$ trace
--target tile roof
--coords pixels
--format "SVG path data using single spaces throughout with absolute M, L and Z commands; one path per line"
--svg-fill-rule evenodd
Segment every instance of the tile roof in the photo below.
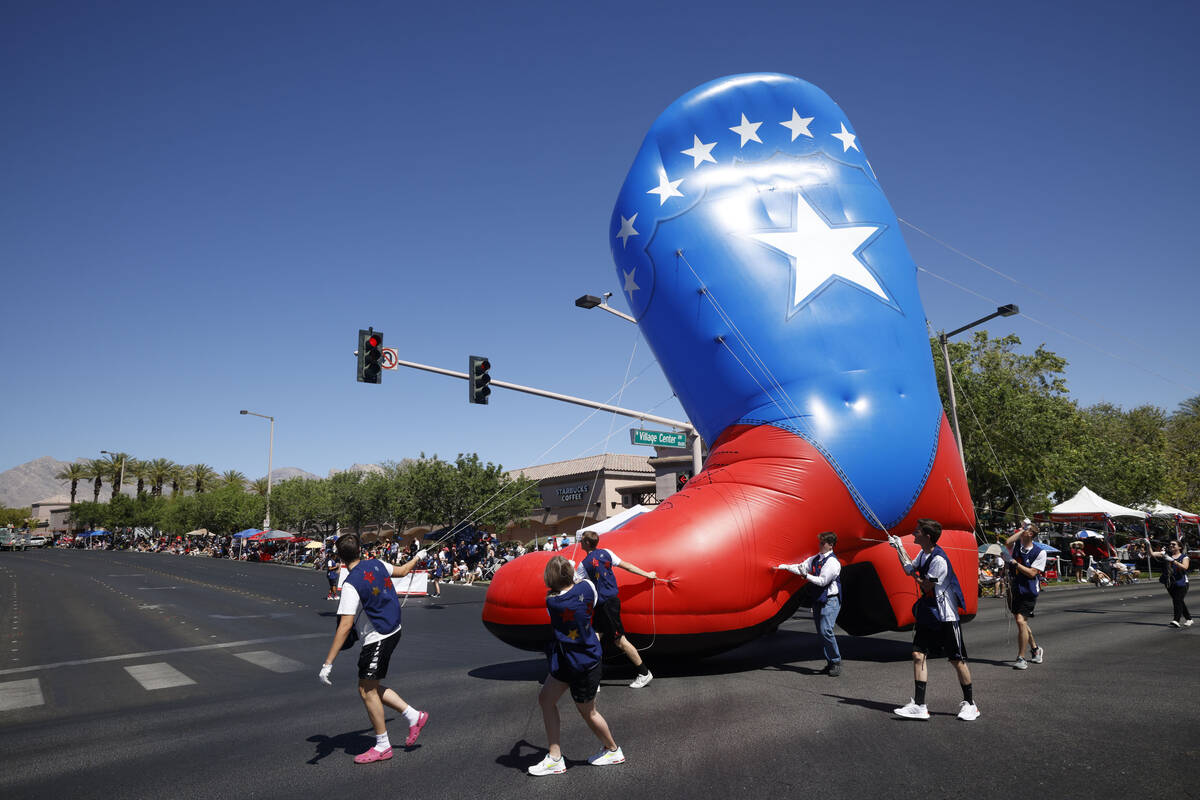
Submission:
M 653 476 L 655 470 L 647 463 L 650 456 L 612 453 L 607 453 L 582 458 L 523 468 L 512 471 L 508 474 L 512 477 L 522 476 L 534 480 L 594 473 L 602 469 L 609 472 L 628 472 L 640 475 Z

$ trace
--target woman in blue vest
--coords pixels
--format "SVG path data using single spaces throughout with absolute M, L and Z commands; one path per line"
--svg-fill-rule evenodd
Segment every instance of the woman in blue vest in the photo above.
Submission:
M 564 773 L 567 766 L 560 747 L 561 722 L 557 706 L 558 701 L 568 688 L 580 714 L 604 747 L 589 759 L 589 764 L 601 766 L 619 764 L 625 761 L 622 750 L 616 744 L 606 721 L 594 706 L 602 671 L 602 650 L 599 637 L 591 623 L 599 598 L 597 587 L 588 579 L 576 583 L 572 563 L 561 556 L 553 556 L 547 564 L 543 575 L 547 590 L 546 604 L 554 636 L 553 644 L 548 653 L 549 673 L 539 693 L 539 701 L 547 734 L 549 753 L 539 763 L 528 768 L 530 775 L 544 776 Z
M 396 692 L 380 683 L 387 675 L 390 658 L 401 636 L 401 604 L 390 579 L 407 575 L 428 555 L 423 549 L 407 563 L 398 566 L 375 559 L 360 559 L 360 544 L 357 536 L 347 533 L 335 542 L 338 555 L 348 571 L 338 605 L 339 623 L 325 661 L 319 673 L 319 680 L 329 686 L 333 661 L 346 643 L 352 628 L 356 628 L 362 646 L 358 662 L 359 692 L 376 736 L 376 746 L 355 757 L 355 763 L 364 764 L 391 759 L 392 751 L 386 726 L 384 707 L 390 707 L 403 715 L 410 728 L 404 745 L 413 746 L 430 715 L 406 703 Z
M 1164 570 L 1159 580 L 1164 584 L 1173 603 L 1173 618 L 1169 625 L 1174 628 L 1189 627 L 1194 623 L 1184 601 L 1189 585 L 1187 574 L 1190 564 L 1190 558 L 1182 549 L 1178 541 L 1172 540 L 1167 543 L 1165 551 L 1150 552 L 1152 556 L 1164 558 Z M 1152 550 L 1152 546 L 1147 538 L 1147 546 Z
M 824 671 L 832 677 L 839 677 L 842 672 L 841 658 L 834 632 L 834 626 L 841 608 L 840 562 L 832 552 L 837 541 L 836 533 L 826 531 L 817 535 L 820 549 L 818 554 L 798 564 L 779 564 L 776 569 L 785 570 L 804 577 L 811 586 L 814 596 L 812 600 L 813 619 L 822 642 L 826 665 Z

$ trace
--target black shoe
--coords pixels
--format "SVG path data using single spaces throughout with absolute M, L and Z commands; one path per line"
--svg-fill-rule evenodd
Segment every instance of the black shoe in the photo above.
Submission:
M 830 677 L 839 677 L 842 673 L 842 666 L 840 662 L 836 662 L 838 663 L 833 663 L 828 666 L 827 672 Z

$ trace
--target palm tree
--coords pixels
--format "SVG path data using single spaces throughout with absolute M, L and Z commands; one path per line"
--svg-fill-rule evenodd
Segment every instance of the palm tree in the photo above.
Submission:
M 76 502 L 77 483 L 81 480 L 92 477 L 89 473 L 86 465 L 76 462 L 70 464 L 54 476 L 56 479 L 70 482 L 70 501 L 72 505 Z
M 152 488 L 151 492 L 153 496 L 161 496 L 164 484 L 169 482 L 176 465 L 168 459 L 164 458 L 156 458 L 148 463 L 148 473 L 147 477 L 150 483 Z
M 238 470 L 228 470 L 220 475 L 222 483 L 226 486 L 235 486 L 244 490 L 247 482 L 246 476 Z
M 188 466 L 188 480 L 194 483 L 194 490 L 196 494 L 201 494 L 211 488 L 215 483 L 218 476 L 216 472 L 211 466 L 201 463 Z
M 142 496 L 147 482 L 150 476 L 150 462 L 136 459 L 132 459 L 126 465 L 126 474 L 132 478 L 136 478 L 136 493 L 138 497 Z
M 104 477 L 108 479 L 111 488 L 110 503 L 121 490 L 125 478 L 128 473 L 126 466 L 131 459 L 127 453 L 120 452 L 116 453 L 107 453 L 107 458 L 100 461 L 106 473 Z
M 187 471 L 186 467 L 173 463 L 171 469 L 169 480 L 171 485 L 172 497 L 175 497 L 179 492 L 181 482 L 187 479 Z
M 98 503 L 102 482 L 107 473 L 105 462 L 102 460 L 90 459 L 83 465 L 85 470 L 84 479 L 88 479 L 93 480 L 93 503 Z
M 268 494 L 269 486 L 268 481 L 266 477 L 262 477 L 251 482 L 250 487 L 252 492 L 260 496 L 264 496 Z

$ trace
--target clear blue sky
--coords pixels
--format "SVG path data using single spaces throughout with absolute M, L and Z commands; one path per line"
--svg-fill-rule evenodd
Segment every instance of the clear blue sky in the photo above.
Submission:
M 935 328 L 953 328 L 1013 301 L 1028 315 L 991 324 L 1067 357 L 1070 392 L 1079 402 L 1174 407 L 1200 391 L 1196 306 L 1197 129 L 1197 7 L 1192 3 L 1005 3 L 838 4 L 764 2 L 612 5 L 576 3 L 55 3 L 7 2 L 1 18 L 0 278 L 5 316 L 0 352 L 5 378 L 0 410 L 0 470 L 40 457 L 98 457 L 100 448 L 263 475 L 266 467 L 267 422 L 237 414 L 243 408 L 277 416 L 274 464 L 317 472 L 391 458 L 470 451 L 511 468 L 610 450 L 631 453 L 626 421 L 599 414 L 549 451 L 588 411 L 499 390 L 488 407 L 467 405 L 465 382 L 414 371 L 387 372 L 381 387 L 354 382 L 356 330 L 373 324 L 406 359 L 464 371 L 469 353 L 491 357 L 494 377 L 603 400 L 635 374 L 620 403 L 677 418 L 683 414 L 633 325 L 571 304 L 582 293 L 620 292 L 606 240 L 613 201 L 648 126 L 673 99 L 709 79 L 740 72 L 777 70 L 823 87 L 846 111 L 899 217 L 1014 278 L 1011 283 L 907 228 L 904 233 L 918 265 L 983 297 L 921 273 L 926 313 Z

